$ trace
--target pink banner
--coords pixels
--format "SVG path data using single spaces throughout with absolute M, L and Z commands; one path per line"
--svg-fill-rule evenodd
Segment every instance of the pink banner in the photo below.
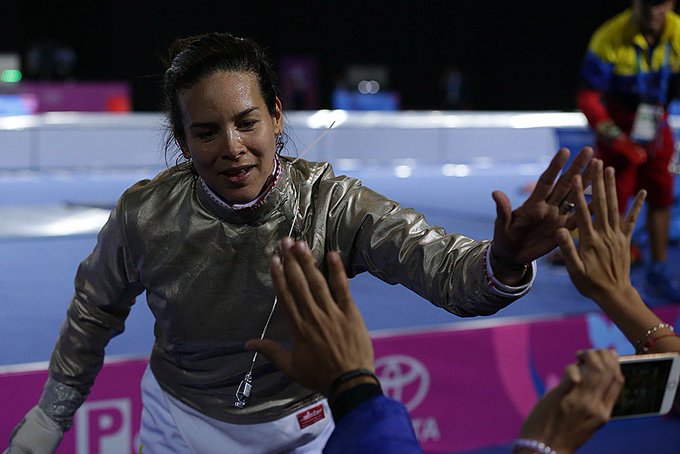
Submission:
M 488 321 L 453 325 L 446 329 L 374 336 L 377 373 L 387 394 L 402 401 L 409 409 L 416 433 L 424 450 L 433 453 L 464 451 L 508 443 L 516 437 L 521 423 L 541 395 L 559 381 L 564 366 L 574 360 L 574 354 L 578 349 L 615 347 L 620 354 L 632 354 L 632 347 L 615 326 L 599 313 L 581 316 L 531 321 L 505 321 L 497 318 L 492 326 Z M 141 411 L 139 384 L 146 365 L 146 359 L 109 361 L 105 364 L 87 401 L 76 414 L 74 426 L 66 435 L 58 453 L 136 453 Z M 3 409 L 0 419 L 0 449 L 7 445 L 12 428 L 37 401 L 48 373 L 43 364 L 38 367 L 24 366 L 0 367 L 0 399 Z M 680 307 L 666 307 L 654 311 L 664 320 L 680 328 Z
M 86 401 L 76 414 L 74 420 L 74 426 L 66 433 L 57 453 L 93 454 L 92 453 L 130 454 L 138 452 L 138 435 L 142 408 L 139 384 L 148 360 L 144 359 L 124 359 L 107 362 L 100 373 Z M 0 399 L 3 409 L 0 419 L 0 450 L 7 446 L 12 429 L 22 418 L 27 411 L 37 403 L 47 376 L 45 364 L 38 368 L 29 367 L 19 370 L 21 366 L 4 368 L 0 370 L 13 369 L 18 370 L 0 373 Z
M 35 113 L 59 111 L 83 111 L 106 112 L 129 112 L 131 108 L 131 89 L 129 83 L 121 81 L 95 82 L 68 82 L 47 81 L 43 82 L 20 82 L 14 89 L 16 93 L 33 95 L 37 100 L 37 105 Z
M 403 402 L 410 412 L 416 434 L 425 452 L 446 453 L 470 450 L 509 443 L 516 438 L 521 424 L 539 398 L 560 380 L 564 367 L 575 360 L 575 352 L 580 349 L 613 347 L 621 354 L 633 354 L 632 347 L 619 330 L 603 315 L 595 313 L 582 316 L 527 322 L 505 323 L 477 329 L 461 328 L 457 324 L 446 330 L 374 337 L 377 373 L 387 394 Z M 655 311 L 661 318 L 678 327 L 680 323 L 680 308 L 664 308 Z

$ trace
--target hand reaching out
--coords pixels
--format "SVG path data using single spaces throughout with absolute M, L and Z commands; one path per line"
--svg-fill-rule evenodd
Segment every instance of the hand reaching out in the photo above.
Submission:
M 560 206 L 566 200 L 573 202 L 571 193 L 573 177 L 581 174 L 588 165 L 592 157 L 592 148 L 586 147 L 581 151 L 567 170 L 555 181 L 569 157 L 569 151 L 564 148 L 559 150 L 539 179 L 532 193 L 522 205 L 513 211 L 508 197 L 502 191 L 494 191 L 493 196 L 496 205 L 497 215 L 494 228 L 493 253 L 503 263 L 520 265 L 528 263 L 546 254 L 556 247 L 555 232 L 562 227 L 573 228 L 573 222 L 568 224 L 571 213 Z
M 610 167 L 603 171 L 602 160 L 592 160 L 592 183 L 593 199 L 589 208 L 584 196 L 581 178 L 577 175 L 573 181 L 576 209 L 575 217 L 579 231 L 579 245 L 577 249 L 573 240 L 566 229 L 560 229 L 557 233 L 557 239 L 563 254 L 567 269 L 574 284 L 580 293 L 599 302 L 609 299 L 615 294 L 629 293 L 632 289 L 630 278 L 630 244 L 635 224 L 646 195 L 644 189 L 637 194 L 628 213 L 622 221 L 620 219 L 616 191 L 614 170 Z M 595 220 L 591 220 L 591 209 Z
M 301 241 L 293 242 L 289 237 L 282 241 L 282 257 L 274 256 L 270 263 L 270 270 L 279 300 L 285 309 L 292 335 L 292 348 L 289 352 L 276 342 L 267 339 L 247 341 L 246 347 L 260 352 L 272 361 L 290 378 L 313 390 L 327 395 L 334 380 L 343 373 L 360 368 L 374 371 L 374 356 L 372 344 L 362 317 L 352 298 L 342 261 L 338 253 L 330 251 L 327 255 L 330 279 L 337 301 L 333 297 L 323 274 L 316 268 L 314 258 L 305 243 Z
M 586 202 L 580 176 L 574 176 L 573 190 L 576 207 L 575 220 L 579 229 L 579 242 L 577 247 L 566 229 L 559 229 L 556 234 L 570 278 L 581 294 L 594 300 L 638 350 L 644 345 L 653 352 L 680 352 L 680 337 L 669 335 L 667 327 L 654 336 L 646 334 L 649 329 L 663 322 L 647 307 L 630 280 L 630 244 L 635 224 L 646 195 L 644 190 L 638 192 L 627 215 L 621 221 L 618 206 L 614 170 L 610 168 L 604 169 L 601 160 L 593 160 L 591 167 L 593 198 L 589 208 Z M 646 345 L 651 339 L 653 347 Z

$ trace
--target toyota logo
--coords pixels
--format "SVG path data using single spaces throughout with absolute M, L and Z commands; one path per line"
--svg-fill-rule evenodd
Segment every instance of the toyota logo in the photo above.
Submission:
M 375 362 L 376 372 L 380 380 L 381 385 L 385 394 L 402 402 L 406 407 L 410 411 L 414 410 L 424 399 L 429 389 L 430 380 L 429 373 L 425 366 L 413 357 L 402 355 L 390 355 L 378 358 Z

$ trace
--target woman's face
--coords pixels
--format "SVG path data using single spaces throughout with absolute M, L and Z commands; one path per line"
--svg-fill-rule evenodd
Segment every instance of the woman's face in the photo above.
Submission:
M 280 100 L 276 98 L 276 112 L 271 116 L 262 96 L 256 74 L 249 72 L 231 72 L 219 71 L 202 79 L 190 88 L 179 92 L 179 102 L 183 123 L 184 139 L 180 145 L 186 158 L 191 157 L 198 173 L 215 192 L 228 202 L 241 204 L 254 200 L 264 188 L 272 173 L 276 146 L 275 135 L 282 132 L 282 113 Z

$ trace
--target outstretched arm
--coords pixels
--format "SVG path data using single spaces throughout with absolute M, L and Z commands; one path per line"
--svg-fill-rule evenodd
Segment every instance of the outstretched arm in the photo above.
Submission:
M 667 326 L 647 307 L 630 281 L 630 243 L 636 221 L 646 195 L 645 191 L 639 192 L 626 216 L 621 221 L 617 202 L 614 170 L 610 168 L 604 170 L 601 160 L 594 160 L 591 167 L 593 200 L 589 208 L 584 195 L 581 177 L 574 177 L 573 185 L 576 207 L 575 217 L 579 231 L 579 243 L 578 248 L 566 229 L 560 229 L 556 234 L 572 281 L 581 294 L 594 300 L 622 331 L 638 351 L 668 352 L 675 351 L 680 352 L 680 338 L 672 335 L 672 330 Z M 591 220 L 591 208 L 594 216 Z

